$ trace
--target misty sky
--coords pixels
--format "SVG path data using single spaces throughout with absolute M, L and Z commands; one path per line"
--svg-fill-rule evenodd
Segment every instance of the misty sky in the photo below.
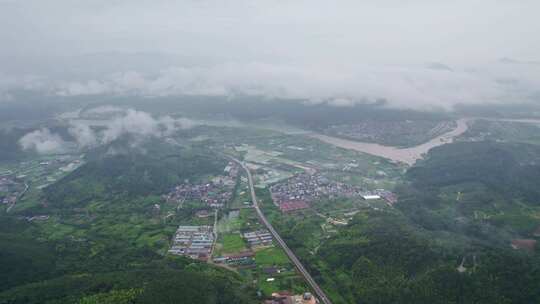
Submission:
M 540 98 L 540 0 L 465 0 L 443 1 L 424 0 L 334 1 L 224 1 L 51 0 L 47 1 L 0 0 L 0 99 L 9 100 L 9 90 L 19 87 L 50 91 L 64 95 L 115 94 L 171 95 L 178 94 L 229 95 L 237 93 L 289 98 L 304 98 L 314 102 L 329 100 L 340 105 L 386 98 L 391 106 L 421 108 L 448 108 L 457 103 L 518 102 L 534 102 Z

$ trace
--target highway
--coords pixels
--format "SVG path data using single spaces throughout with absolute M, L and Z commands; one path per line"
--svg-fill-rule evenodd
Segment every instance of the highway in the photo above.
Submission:
M 267 228 L 270 232 L 274 238 L 283 249 L 289 258 L 293 263 L 298 270 L 308 283 L 319 299 L 322 303 L 327 304 L 333 303 L 330 300 L 304 267 L 297 257 L 290 249 L 284 241 L 266 218 L 260 208 L 257 200 L 250 170 L 245 165 L 244 163 L 236 159 L 231 157 L 231 159 L 238 163 L 246 172 L 248 179 L 251 195 L 253 206 L 260 220 Z

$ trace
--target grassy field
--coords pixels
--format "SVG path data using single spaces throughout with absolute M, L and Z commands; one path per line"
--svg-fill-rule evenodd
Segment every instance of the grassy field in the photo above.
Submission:
M 247 182 L 241 180 L 236 190 L 236 194 L 234 198 L 230 204 L 230 208 L 240 208 L 244 206 L 244 202 L 248 201 L 249 203 L 250 199 L 249 189 L 247 185 Z
M 272 247 L 263 249 L 257 252 L 255 256 L 255 260 L 257 267 L 258 289 L 265 295 L 270 295 L 274 292 L 282 290 L 288 290 L 294 293 L 299 294 L 309 290 L 303 278 L 299 276 L 292 264 L 282 249 L 278 247 Z M 279 273 L 265 273 L 264 268 L 276 267 L 280 269 Z
M 259 222 L 259 221 L 254 210 L 255 209 L 247 208 L 245 209 L 241 209 L 240 212 L 240 218 L 242 222 L 241 226 L 241 230 L 244 231 L 251 231 L 261 229 L 265 227 Z
M 241 236 L 238 234 L 227 234 L 223 236 L 223 243 L 222 252 L 227 253 L 233 253 L 240 252 L 247 249 L 245 245 L 245 243 Z
M 255 258 L 257 265 L 262 266 L 282 265 L 286 265 L 290 263 L 288 258 L 281 248 L 275 247 L 267 248 L 261 250 L 256 253 Z
M 266 281 L 267 277 L 262 277 L 260 282 L 258 286 L 262 293 L 266 295 L 271 295 L 272 293 L 277 291 L 288 290 L 296 294 L 301 294 L 307 291 L 307 287 L 302 278 L 293 271 L 290 271 L 285 273 L 276 275 L 271 277 L 275 280 L 273 281 Z
M 217 226 L 218 232 L 218 233 L 223 234 L 240 231 L 243 222 L 242 218 L 239 217 L 240 212 L 235 210 L 227 212 L 219 219 Z

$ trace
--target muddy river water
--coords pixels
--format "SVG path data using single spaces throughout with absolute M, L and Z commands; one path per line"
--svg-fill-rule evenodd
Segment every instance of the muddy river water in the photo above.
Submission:
M 417 160 L 422 158 L 429 150 L 437 146 L 452 142 L 454 138 L 462 134 L 467 131 L 469 119 L 463 118 L 456 121 L 457 125 L 455 129 L 436 137 L 425 143 L 416 146 L 405 148 L 400 148 L 391 146 L 387 146 L 374 143 L 361 142 L 334 137 L 320 134 L 310 134 L 309 136 L 316 138 L 324 142 L 340 147 L 379 156 L 389 159 L 396 162 L 401 162 L 412 166 Z
M 262 124 L 254 125 L 232 120 L 191 120 L 197 125 L 225 126 L 232 127 L 247 127 L 267 129 L 293 135 L 301 135 L 308 136 L 339 147 L 366 153 L 378 156 L 409 165 L 413 165 L 417 160 L 422 158 L 430 149 L 453 141 L 455 137 L 459 136 L 468 130 L 468 123 L 478 119 L 482 119 L 495 121 L 527 123 L 540 124 L 540 119 L 515 119 L 475 117 L 473 118 L 462 118 L 456 121 L 457 125 L 454 129 L 417 146 L 402 148 L 372 143 L 351 140 L 325 135 L 288 126 L 277 126 L 274 124 Z M 106 123 L 106 121 L 100 120 L 91 120 L 79 119 L 78 121 L 87 123 L 91 125 L 100 125 Z

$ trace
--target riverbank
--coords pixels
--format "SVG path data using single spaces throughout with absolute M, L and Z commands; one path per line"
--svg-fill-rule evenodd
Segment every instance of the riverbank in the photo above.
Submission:
M 422 158 L 430 149 L 447 143 L 451 143 L 454 138 L 466 132 L 468 128 L 468 124 L 469 119 L 463 118 L 456 121 L 457 125 L 453 130 L 436 137 L 425 143 L 413 147 L 405 148 L 399 148 L 391 146 L 387 146 L 374 143 L 360 142 L 316 133 L 307 135 L 309 136 L 339 147 L 366 153 L 386 158 L 396 162 L 400 162 L 412 166 L 417 160 Z

